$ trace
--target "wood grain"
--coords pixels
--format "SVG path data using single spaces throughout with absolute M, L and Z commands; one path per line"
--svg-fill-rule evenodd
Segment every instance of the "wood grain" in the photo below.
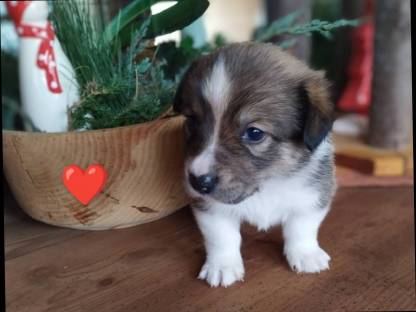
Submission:
M 56 134 L 18 132 L 3 130 L 4 171 L 11 188 L 22 208 L 33 218 L 50 224 L 72 228 L 94 230 L 126 227 L 156 220 L 170 214 L 190 202 L 181 184 L 183 172 L 183 136 L 181 132 L 182 118 L 174 117 L 138 125 L 102 130 Z M 108 176 L 104 189 L 86 207 L 69 193 L 62 182 L 63 168 L 74 163 L 85 170 L 90 164 L 101 164 L 107 172 Z
M 331 211 L 320 230 L 320 243 L 332 257 L 330 270 L 317 275 L 301 275 L 290 271 L 282 253 L 282 238 L 279 227 L 268 232 L 258 232 L 251 227 L 244 226 L 242 251 L 246 269 L 245 282 L 225 289 L 215 289 L 195 278 L 204 260 L 204 251 L 201 237 L 189 209 L 184 209 L 158 221 L 126 229 L 102 231 L 79 231 L 46 226 L 26 218 L 25 225 L 19 227 L 20 217 L 6 223 L 5 229 L 6 239 L 6 303 L 8 312 L 37 311 L 63 312 L 76 311 L 100 312 L 165 311 L 315 311 L 416 310 L 415 285 L 415 266 L 413 192 L 412 187 L 368 188 L 339 189 Z M 32 236 L 35 228 L 42 236 L 42 240 Z M 60 236 L 61 242 L 56 243 L 56 236 Z M 6 218 L 10 220 L 11 211 Z

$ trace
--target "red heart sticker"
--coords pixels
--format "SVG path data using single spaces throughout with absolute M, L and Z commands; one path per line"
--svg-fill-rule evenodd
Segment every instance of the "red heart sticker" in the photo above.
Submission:
M 63 182 L 69 192 L 77 199 L 83 204 L 86 205 L 101 191 L 104 185 L 106 180 L 107 174 L 104 168 L 100 165 L 91 165 L 84 171 L 79 167 L 75 165 L 71 165 L 64 168 L 63 175 Z

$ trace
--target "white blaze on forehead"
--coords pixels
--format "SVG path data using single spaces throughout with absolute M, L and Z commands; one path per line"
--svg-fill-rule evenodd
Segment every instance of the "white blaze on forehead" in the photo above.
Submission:
M 202 92 L 207 102 L 210 106 L 214 117 L 214 124 L 213 131 L 210 135 L 209 141 L 199 155 L 190 162 L 190 172 L 197 176 L 209 173 L 214 163 L 215 157 L 215 151 L 218 139 L 220 122 L 224 113 L 226 107 L 227 107 L 231 90 L 231 82 L 223 59 L 220 57 L 215 63 L 209 76 L 204 80 Z
M 211 74 L 205 81 L 203 85 L 203 95 L 207 100 L 211 107 L 214 114 L 215 120 L 216 125 L 217 125 L 228 103 L 228 99 L 231 87 L 231 83 L 224 63 L 224 60 L 220 57 L 216 62 L 213 67 Z

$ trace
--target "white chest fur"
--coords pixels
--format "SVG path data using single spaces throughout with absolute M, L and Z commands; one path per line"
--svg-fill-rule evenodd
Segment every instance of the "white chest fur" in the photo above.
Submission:
M 290 179 L 284 178 L 277 178 L 269 181 L 262 186 L 260 190 L 241 203 L 236 205 L 229 205 L 216 203 L 209 207 L 217 213 L 232 215 L 255 226 L 260 230 L 266 230 L 272 226 L 279 224 L 285 221 L 289 214 L 293 212 L 300 212 L 315 207 L 319 199 L 319 194 L 318 190 L 308 185 L 307 180 L 303 175 L 298 175 Z

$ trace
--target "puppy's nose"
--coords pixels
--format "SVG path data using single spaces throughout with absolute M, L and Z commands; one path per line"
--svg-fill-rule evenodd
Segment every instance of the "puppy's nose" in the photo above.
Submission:
M 190 174 L 189 176 L 189 180 L 192 187 L 197 191 L 202 194 L 208 194 L 212 192 L 216 185 L 218 181 L 218 177 L 212 174 L 208 174 L 197 176 Z

